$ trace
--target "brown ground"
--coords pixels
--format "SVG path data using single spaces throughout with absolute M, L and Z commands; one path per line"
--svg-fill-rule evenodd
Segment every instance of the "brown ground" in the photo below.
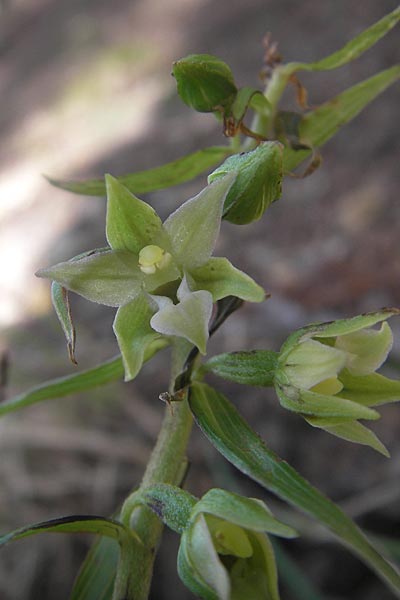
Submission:
M 334 2 L 241 0 L 135 0 L 79 0 L 12 0 L 0 2 L 0 83 L 1 93 L 0 260 L 3 275 L 0 317 L 4 330 L 1 342 L 10 355 L 8 396 L 53 376 L 71 372 L 57 322 L 49 308 L 48 287 L 31 275 L 38 268 L 104 243 L 104 200 L 76 197 L 49 187 L 39 175 L 43 172 L 61 176 L 99 176 L 106 172 L 117 174 L 151 167 L 193 150 L 224 141 L 212 117 L 193 113 L 177 99 L 169 68 L 173 60 L 192 52 L 214 53 L 229 62 L 240 85 L 256 85 L 262 51 L 260 40 L 270 30 L 286 60 L 314 60 L 329 53 L 397 5 L 395 1 L 341 0 Z M 261 306 L 247 306 L 233 317 L 212 343 L 211 352 L 244 348 L 278 348 L 290 330 L 305 323 L 400 304 L 400 263 L 398 244 L 398 89 L 390 89 L 323 149 L 324 164 L 310 179 L 286 181 L 282 201 L 274 205 L 261 222 L 245 228 L 224 224 L 219 249 L 273 293 L 272 299 Z M 1 463 L 0 526 L 3 531 L 26 523 L 69 513 L 111 514 L 131 486 L 137 485 L 164 410 L 157 397 L 167 384 L 167 359 L 163 355 L 147 366 L 137 382 L 107 386 L 96 393 L 37 405 L 0 422 Z M 375 429 L 392 453 L 391 461 L 306 426 L 300 419 L 281 410 L 274 395 L 219 383 L 271 447 L 326 493 L 347 505 L 349 512 L 376 533 L 399 534 L 400 411 L 394 406 L 385 407 Z M 87 545 L 79 538 L 44 536 L 27 540 L 3 550 L 0 557 L 0 598 L 7 600 L 67 598 L 73 578 Z M 360 563 L 317 533 L 285 546 L 324 594 L 323 598 L 382 599 L 393 597 Z M 394 31 L 363 58 L 332 73 L 302 77 L 314 106 L 357 81 L 396 63 L 398 48 Z M 73 305 L 78 329 L 78 362 L 82 369 L 117 352 L 111 333 L 112 312 L 76 298 Z M 197 433 L 190 448 L 192 466 L 187 486 L 197 495 L 216 484 L 266 498 L 264 492 L 236 474 Z M 153 600 L 183 599 L 191 597 L 176 579 L 173 552 L 162 552 L 158 561 Z M 148 195 L 147 199 L 164 215 L 204 184 L 204 177 L 196 183 Z M 399 370 L 400 343 L 395 346 L 391 368 Z M 176 544 L 175 536 L 168 535 L 168 548 Z M 283 599 L 295 598 L 284 586 Z

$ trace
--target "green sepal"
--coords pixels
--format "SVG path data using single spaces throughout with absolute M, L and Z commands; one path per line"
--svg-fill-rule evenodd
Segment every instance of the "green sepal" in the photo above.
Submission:
M 184 584 L 193 592 L 205 600 L 230 600 L 230 594 L 231 588 L 228 574 L 218 557 L 213 541 L 204 516 L 198 515 L 196 519 L 186 531 L 182 535 L 178 556 L 178 573 Z
M 177 533 L 182 534 L 189 522 L 192 510 L 198 500 L 194 496 L 178 487 L 167 484 L 158 484 L 138 491 L 136 495 L 138 502 L 143 503 L 151 509 L 160 519 L 164 524 Z
M 211 256 L 219 233 L 223 206 L 226 196 L 236 177 L 236 173 L 229 173 L 224 177 L 206 187 L 197 195 L 187 201 L 169 216 L 163 226 L 170 239 L 174 259 L 179 265 L 189 270 L 200 266 L 207 262 Z
M 392 402 L 400 401 L 400 381 L 390 379 L 378 373 L 374 373 L 362 376 L 354 376 L 345 368 L 340 375 L 340 380 L 344 386 L 343 390 L 337 395 L 345 397 L 353 401 L 366 406 L 377 406 Z
M 200 174 L 209 170 L 231 153 L 230 148 L 226 146 L 212 146 L 187 155 L 157 167 L 117 177 L 118 181 L 122 184 L 132 193 L 141 194 L 171 187 L 193 179 Z M 107 193 L 104 179 L 95 179 L 82 181 L 64 180 L 48 177 L 49 183 L 56 187 L 78 194 L 93 196 L 103 196 Z
M 320 418 L 312 417 L 306 419 L 309 424 L 322 429 L 342 439 L 371 447 L 375 450 L 387 457 L 391 456 L 386 448 L 371 430 L 355 420 L 342 422 L 340 419 L 328 418 Z
M 277 395 L 282 406 L 287 409 L 298 413 L 304 416 L 329 417 L 341 417 L 349 419 L 364 419 L 375 420 L 380 418 L 379 412 L 346 399 L 335 396 L 331 396 L 310 391 L 294 388 L 281 383 L 279 371 L 275 378 Z
M 162 233 L 162 222 L 152 207 L 135 196 L 114 177 L 106 174 L 105 178 L 107 189 L 107 207 L 106 230 L 107 240 L 112 250 L 126 250 L 138 255 L 142 248 L 153 243 L 163 246 Z
M 211 293 L 215 302 L 228 296 L 234 296 L 246 301 L 255 302 L 262 302 L 265 298 L 265 291 L 249 276 L 232 265 L 229 260 L 225 258 L 211 257 L 206 263 L 196 269 L 192 269 L 189 273 L 194 290 L 205 290 Z
M 242 384 L 255 386 L 270 387 L 274 385 L 274 377 L 278 362 L 278 353 L 271 351 L 255 350 L 253 351 L 242 351 L 222 354 L 214 356 L 207 361 L 203 366 L 204 370 L 209 371 L 227 380 Z
M 232 72 L 228 65 L 221 60 L 211 55 L 205 54 L 193 54 L 179 60 L 173 64 L 173 74 L 177 82 L 177 91 L 182 100 L 189 106 L 195 110 L 201 112 L 213 112 L 224 108 L 232 104 L 237 92 Z
M 266 532 L 286 538 L 292 538 L 298 536 L 295 530 L 276 519 L 264 503 L 258 499 L 248 498 L 223 489 L 213 488 L 206 493 L 195 505 L 191 514 L 191 518 L 195 519 L 198 514 L 203 513 L 212 515 L 249 530 L 261 532 Z
M 146 293 L 140 293 L 132 301 L 118 309 L 114 322 L 113 327 L 122 356 L 125 370 L 125 381 L 129 381 L 136 377 L 142 366 L 144 360 L 146 348 L 159 337 L 159 334 L 152 329 L 150 325 L 150 320 L 158 308 L 156 304 Z
M 67 289 L 75 292 L 91 301 L 115 307 L 125 304 L 134 298 L 141 289 L 143 273 L 139 270 L 136 257 L 131 252 L 117 251 L 106 251 L 108 252 L 95 253 L 76 260 L 72 259 L 38 271 L 36 276 L 47 278 L 55 281 Z
M 261 439 L 227 399 L 223 395 L 204 383 L 194 382 L 191 387 L 189 398 L 190 407 L 198 424 L 209 440 L 223 456 L 245 474 L 296 507 L 302 510 L 330 529 L 344 545 L 348 547 L 368 565 L 399 595 L 400 589 L 400 575 L 385 558 L 383 558 L 354 522 L 335 504 L 308 483 L 299 473 L 267 447 Z
M 255 149 L 249 152 L 234 155 L 225 160 L 223 164 L 211 173 L 207 179 L 210 183 L 231 172 L 236 172 L 237 176 L 226 198 L 224 206 L 224 219 L 237 224 L 247 224 L 260 218 L 271 203 L 279 198 L 281 194 L 282 175 L 282 158 L 283 146 L 278 142 L 264 142 Z
M 53 281 L 51 287 L 51 297 L 52 303 L 66 338 L 69 357 L 72 363 L 77 364 L 75 353 L 76 333 L 72 318 L 68 295 L 68 291 L 57 282 Z

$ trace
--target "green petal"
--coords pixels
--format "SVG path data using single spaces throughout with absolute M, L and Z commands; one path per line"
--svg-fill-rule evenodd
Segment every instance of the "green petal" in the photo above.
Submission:
M 351 419 L 378 419 L 380 414 L 375 411 L 344 398 L 319 394 L 310 391 L 298 390 L 295 397 L 292 388 L 277 383 L 276 389 L 281 405 L 289 410 L 296 412 L 304 416 L 327 417 L 335 417 Z
M 144 359 L 145 351 L 149 344 L 155 340 L 159 336 L 150 326 L 150 320 L 157 309 L 156 305 L 147 294 L 141 293 L 132 301 L 118 309 L 113 327 L 122 355 L 125 371 L 125 381 L 129 381 L 133 379 L 141 369 Z
M 286 358 L 283 368 L 284 372 L 292 386 L 306 390 L 325 380 L 336 376 L 344 366 L 346 361 L 346 353 L 321 343 L 314 340 L 307 340 L 296 345 Z
M 150 322 L 152 328 L 160 333 L 167 335 L 182 337 L 186 339 L 198 347 L 201 353 L 205 355 L 207 341 L 209 336 L 208 329 L 208 324 L 211 316 L 213 303 L 211 293 L 202 290 L 186 294 L 178 304 L 174 305 L 171 301 L 162 308 L 152 318 Z
M 310 425 L 324 429 L 325 431 L 345 440 L 369 446 L 389 458 L 388 450 L 386 448 L 372 431 L 357 421 L 351 421 L 339 423 L 333 423 L 330 425 L 328 419 L 309 418 L 311 419 L 306 419 Z
M 393 345 L 393 337 L 392 332 L 388 324 L 385 321 L 381 326 L 380 330 L 368 329 L 363 329 L 350 334 L 339 336 L 336 340 L 335 347 L 345 351 L 347 354 L 346 368 L 354 375 L 366 375 L 372 373 L 380 367 L 386 359 Z
M 265 292 L 253 279 L 243 272 L 234 267 L 226 258 L 214 258 L 209 258 L 211 259 L 203 265 L 191 271 L 190 274 L 193 280 L 193 284 L 196 290 L 204 289 L 208 291 L 212 294 L 214 303 L 215 302 L 227 296 L 235 296 L 246 301 L 257 302 L 262 302 L 265 298 Z
M 137 255 L 142 248 L 155 242 L 161 242 L 162 222 L 152 207 L 135 196 L 115 178 L 110 175 L 105 176 L 107 191 L 107 208 L 106 233 L 108 242 L 112 249 L 117 250 L 129 250 Z
M 201 266 L 210 258 L 216 242 L 220 227 L 223 205 L 227 194 L 236 177 L 236 173 L 230 173 L 205 188 L 196 196 L 187 201 L 168 217 L 164 224 L 165 229 L 169 236 L 173 255 L 177 263 L 189 270 Z
M 110 306 L 119 306 L 125 304 L 134 298 L 141 289 L 143 276 L 137 265 L 137 261 L 134 255 L 127 252 L 108 251 L 86 256 L 80 259 L 60 263 L 46 269 L 39 270 L 35 275 L 53 280 L 67 289 L 75 292 L 91 301 Z
M 363 376 L 355 376 L 345 369 L 340 373 L 340 379 L 344 386 L 343 391 L 339 394 L 353 401 L 366 406 L 376 406 L 391 402 L 400 401 L 400 381 L 387 378 L 379 374 L 375 373 Z

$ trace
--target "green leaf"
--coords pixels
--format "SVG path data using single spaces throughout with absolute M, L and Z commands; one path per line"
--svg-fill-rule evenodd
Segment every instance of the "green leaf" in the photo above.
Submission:
M 75 344 L 76 340 L 75 329 L 72 319 L 68 295 L 68 291 L 56 282 L 52 282 L 51 289 L 51 295 L 52 303 L 63 330 L 65 336 L 67 341 L 67 347 L 69 356 L 72 363 L 77 364 L 75 357 Z
M 202 354 L 206 354 L 206 346 L 209 335 L 208 328 L 209 321 L 211 317 L 213 304 L 211 295 L 208 291 L 200 290 L 202 291 L 191 292 L 181 298 L 179 303 L 175 305 L 171 301 L 168 303 L 151 318 L 150 325 L 156 331 L 165 335 L 182 337 L 197 346 Z
M 118 177 L 118 181 L 130 191 L 136 194 L 140 194 L 170 187 L 189 181 L 205 171 L 207 171 L 231 153 L 229 147 L 219 146 L 214 146 L 198 151 L 158 167 Z M 47 177 L 48 181 L 54 186 L 76 194 L 95 196 L 103 196 L 107 193 L 104 179 L 98 179 L 82 181 L 63 180 Z
M 116 179 L 108 174 L 105 177 L 107 188 L 107 213 L 106 228 L 107 240 L 113 250 L 125 250 L 130 251 L 138 255 L 142 248 L 157 241 L 161 241 L 162 222 L 152 207 L 135 196 L 124 186 Z
M 117 356 L 97 366 L 87 370 L 51 380 L 32 388 L 25 392 L 7 400 L 0 404 L 0 416 L 13 412 L 41 401 L 59 398 L 95 388 L 123 377 L 124 370 L 121 356 Z M 157 352 L 168 345 L 168 340 L 164 338 L 157 340 L 148 346 L 145 353 L 144 362 L 147 361 Z
M 400 19 L 400 8 L 397 8 L 347 43 L 344 47 L 323 59 L 312 63 L 307 63 L 293 62 L 283 66 L 282 69 L 287 73 L 291 74 L 299 70 L 316 71 L 321 71 L 334 69 L 346 64 L 357 58 L 375 44 L 395 26 Z
M 236 177 L 236 173 L 230 173 L 204 188 L 198 195 L 188 200 L 169 216 L 165 222 L 164 227 L 170 239 L 174 257 L 176 262 L 189 270 L 203 265 L 211 256 L 219 233 L 223 206 L 226 196 Z
M 260 143 L 257 148 L 251 151 L 233 155 L 226 159 L 223 164 L 211 173 L 208 178 L 209 183 L 224 177 L 227 173 L 236 172 L 237 176 L 227 195 L 224 207 L 224 219 L 237 224 L 246 224 L 259 219 L 271 203 L 279 198 L 281 194 L 282 172 L 282 155 L 283 147 L 278 141 Z
M 75 292 L 91 301 L 114 307 L 125 304 L 134 298 L 141 288 L 143 275 L 138 266 L 137 259 L 134 254 L 124 251 L 108 251 L 94 254 L 75 260 L 59 263 L 46 269 L 41 269 L 35 274 L 39 277 L 44 277 L 55 281 L 67 289 Z
M 306 113 L 299 126 L 300 139 L 311 147 L 320 147 L 332 137 L 347 123 L 357 116 L 360 111 L 400 77 L 400 66 L 394 66 L 346 90 L 334 98 L 323 104 L 314 110 Z M 290 172 L 310 154 L 311 150 L 294 150 L 285 146 L 283 159 L 284 165 L 284 172 Z
M 255 350 L 246 352 L 242 351 L 222 354 L 214 356 L 205 363 L 204 369 L 213 373 L 227 380 L 247 385 L 269 387 L 274 385 L 274 376 L 277 365 L 278 353 L 271 351 Z
M 75 582 L 70 598 L 70 600 L 111 600 L 112 598 L 115 576 L 118 563 L 118 558 L 119 552 L 118 547 L 111 538 L 102 537 L 93 544 L 86 557 L 81 567 Z
M 197 422 L 210 441 L 228 460 L 244 473 L 291 504 L 302 510 L 330 529 L 337 537 L 377 573 L 385 581 L 389 584 L 397 596 L 400 597 L 400 575 L 376 550 L 353 521 L 337 506 L 312 486 L 291 467 L 266 446 L 233 406 L 224 396 L 205 384 L 196 382 L 192 385 L 189 401 Z
M 179 60 L 173 64 L 173 75 L 176 79 L 177 83 L 177 91 L 182 100 L 189 106 L 195 110 L 201 112 L 212 112 L 223 108 L 231 104 L 237 92 L 232 72 L 228 65 L 221 60 L 214 56 L 206 54 L 193 54 Z
M 112 519 L 108 519 L 99 516 L 85 515 L 73 515 L 71 516 L 58 518 L 23 527 L 0 537 L 0 546 L 12 541 L 14 541 L 40 533 L 44 533 L 48 532 L 55 533 L 91 533 L 109 537 L 122 544 L 127 540 L 134 539 L 134 532 L 128 529 L 119 522 Z
M 346 369 L 340 373 L 340 380 L 344 386 L 344 390 L 337 395 L 342 395 L 350 400 L 366 406 L 378 406 L 383 404 L 400 400 L 400 381 L 387 378 L 382 375 L 375 373 L 363 376 L 354 376 Z
M 156 304 L 146 293 L 140 293 L 132 301 L 118 309 L 114 322 L 113 328 L 115 333 L 122 356 L 125 369 L 125 381 L 129 381 L 136 377 L 142 366 L 146 349 L 159 335 L 150 326 L 150 320 L 158 308 Z
M 292 538 L 297 536 L 296 531 L 290 527 L 276 519 L 262 501 L 255 499 L 245 497 L 223 489 L 214 488 L 208 491 L 196 504 L 192 512 L 192 519 L 196 515 L 202 513 L 210 514 L 235 524 L 243 528 L 261 532 L 266 532 L 287 538 Z
M 194 290 L 207 290 L 212 294 L 214 303 L 219 300 L 228 296 L 234 296 L 246 301 L 257 302 L 262 302 L 265 298 L 265 292 L 253 279 L 243 272 L 234 267 L 226 258 L 211 257 L 204 265 L 190 271 L 190 275 L 193 281 Z

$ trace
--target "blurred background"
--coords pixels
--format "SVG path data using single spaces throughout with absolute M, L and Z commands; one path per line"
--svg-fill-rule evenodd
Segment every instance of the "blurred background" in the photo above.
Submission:
M 5 398 L 52 377 L 72 373 L 60 327 L 51 308 L 48 282 L 34 278 L 35 270 L 104 244 L 105 199 L 74 196 L 51 187 L 41 174 L 69 178 L 100 177 L 106 172 L 118 175 L 156 166 L 203 147 L 225 142 L 213 116 L 195 113 L 179 101 L 170 72 L 172 61 L 189 53 L 212 53 L 229 63 L 239 85 L 258 85 L 263 53 L 262 38 L 269 30 L 285 60 L 316 61 L 337 48 L 395 7 L 396 1 L 236 0 L 1 0 L 0 5 L 0 135 L 0 347 Z M 398 86 L 386 91 L 323 149 L 323 165 L 306 180 L 286 179 L 283 196 L 258 223 L 244 228 L 224 223 L 216 254 L 226 255 L 273 294 L 262 306 L 246 306 L 229 320 L 210 345 L 210 353 L 239 349 L 268 348 L 277 350 L 290 331 L 312 321 L 348 316 L 384 306 L 400 306 L 400 281 L 398 177 Z M 164 352 L 144 368 L 136 382 L 111 384 L 93 392 L 39 404 L 0 420 L 0 528 L 2 532 L 35 521 L 73 513 L 112 514 L 131 488 L 138 484 L 165 410 L 157 396 L 168 387 L 168 352 Z M 392 460 L 309 427 L 302 419 L 281 409 L 273 393 L 216 382 L 255 426 L 267 444 L 373 533 L 400 537 L 400 409 L 394 405 L 381 408 L 382 419 L 372 426 L 392 453 Z M 288 518 L 305 533 L 301 539 L 282 546 L 286 576 L 281 576 L 283 599 L 299 599 L 300 581 L 289 569 L 294 561 L 325 599 L 388 599 L 393 597 L 367 569 L 301 516 L 287 515 L 284 505 L 233 470 L 196 431 L 189 450 L 191 465 L 187 487 L 198 496 L 212 486 L 222 486 L 265 499 L 279 516 Z M 84 537 L 38 536 L 15 543 L 0 553 L 0 599 L 67 599 L 73 580 L 91 540 Z M 330 73 L 300 75 L 314 106 L 398 61 L 398 32 L 393 31 L 361 59 Z M 111 328 L 114 311 L 73 297 L 72 305 L 77 332 L 78 369 L 88 368 L 118 352 Z M 176 536 L 168 533 L 157 561 L 152 600 L 178 600 L 192 597 L 178 580 L 175 567 Z M 163 217 L 206 184 L 206 175 L 191 183 L 145 196 Z M 400 334 L 387 373 L 400 376 Z M 291 93 L 285 96 L 285 107 L 294 108 Z

